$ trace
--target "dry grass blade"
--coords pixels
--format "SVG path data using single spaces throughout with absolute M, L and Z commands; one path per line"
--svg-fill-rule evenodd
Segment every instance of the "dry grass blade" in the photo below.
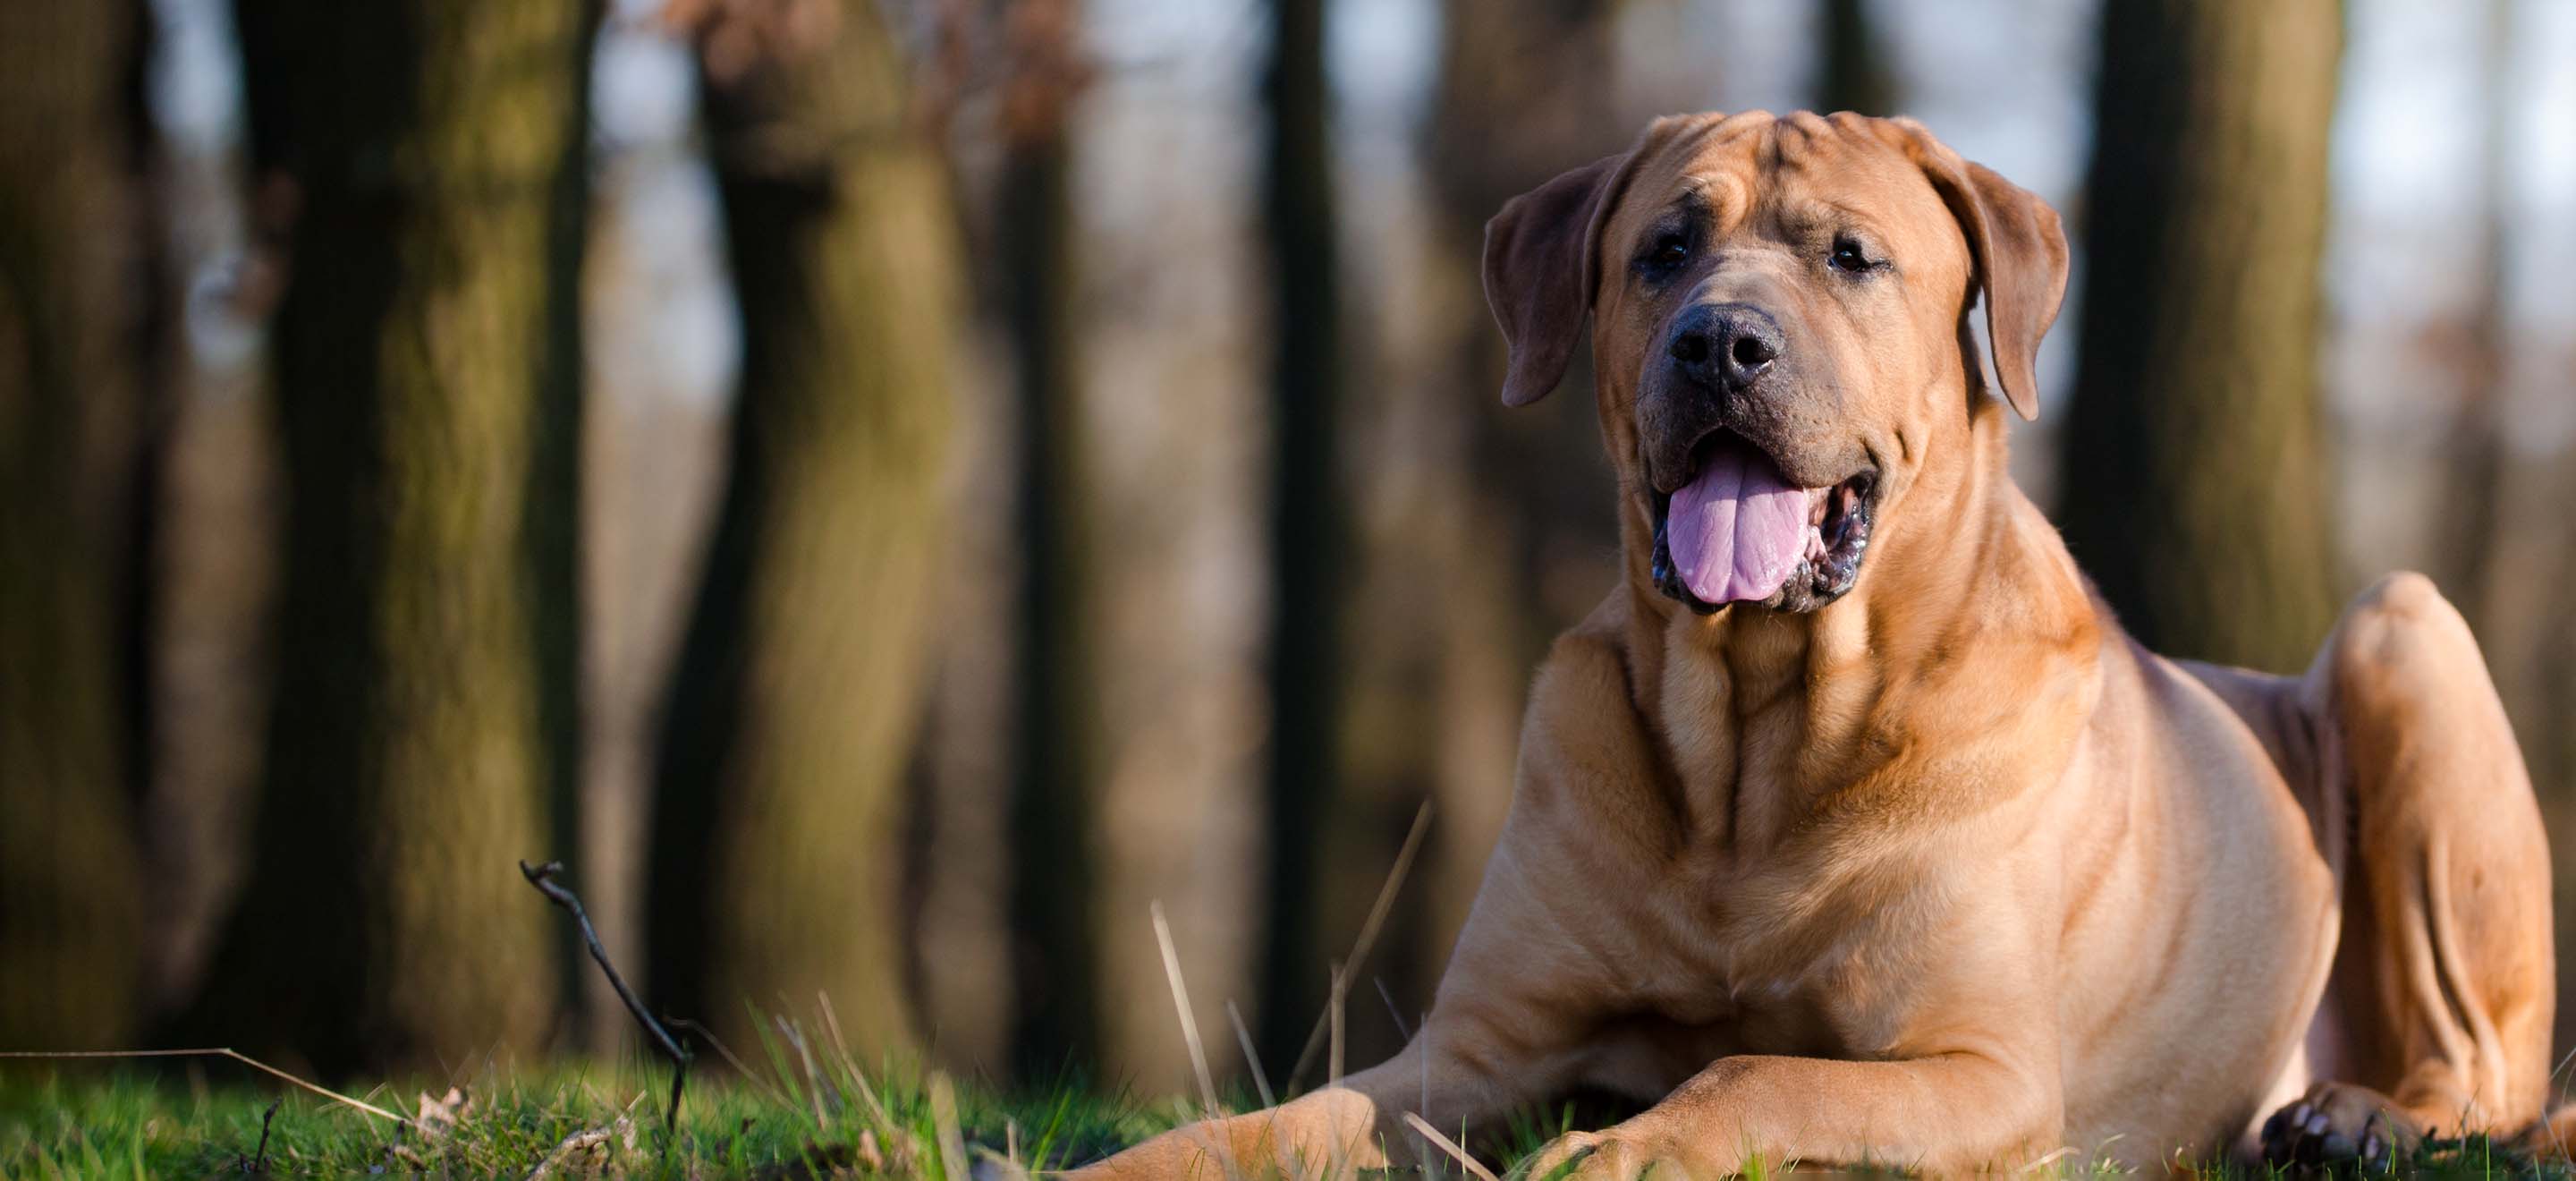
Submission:
M 398 1114 L 325 1088 L 228 1048 L 187 1048 L 183 1049 L 95 1051 L 0 1051 L 0 1059 L 49 1060 L 214 1057 L 229 1058 L 329 1100 L 408 1127 L 412 1122 Z
M 1329 1048 L 1327 1058 L 1327 1085 L 1338 1085 L 1344 1075 L 1345 1055 L 1345 1030 L 1347 965 L 1338 961 L 1331 966 L 1331 983 L 1327 1016 L 1329 1023 Z
M 1275 1107 L 1277 1102 L 1252 1039 L 1235 1003 L 1229 999 L 1226 1006 L 1227 1014 L 1254 1080 L 1263 1108 Z
M 1185 982 L 1163 910 L 1157 900 L 1150 903 L 1150 913 L 1187 1046 L 1190 1052 L 1204 1106 L 1203 1115 L 1211 1121 L 1222 1115 L 1204 1048 L 1187 995 Z M 1232 1181 L 1239 1176 L 1225 1132 L 1211 1127 L 1205 1127 L 1224 1177 Z
M 969 1181 L 968 1160 L 957 1116 L 955 1092 L 951 1080 L 943 1073 L 934 1073 L 931 1078 L 929 1101 L 937 1137 L 943 1175 L 950 1181 Z
M 997 1152 L 987 1147 L 979 1147 L 974 1150 L 980 1160 L 990 1165 L 994 1176 L 1000 1181 L 1031 1181 L 1031 1173 L 1011 1155 Z
M 1150 904 L 1151 917 L 1169 983 L 1199 1086 L 1206 1116 L 1213 1119 L 1219 1112 L 1219 1105 L 1210 1067 L 1188 998 L 1184 979 L 1163 909 L 1158 900 Z
M 1286 1081 L 1286 1089 L 1292 1094 L 1322 1045 L 1329 1028 L 1337 1016 L 1347 984 L 1344 973 L 1357 971 L 1363 964 L 1425 838 L 1432 815 L 1432 805 L 1427 799 L 1420 809 L 1363 924 L 1352 953 L 1336 973 L 1326 1014 L 1320 1015 Z
M 2017 1171 L 2026 1174 L 2032 1174 L 2052 1169 L 2058 1162 L 2071 1156 L 2074 1149 L 2070 1146 L 2062 1146 L 2055 1150 L 2026 1163 Z
M 1403 1116 L 1407 1124 L 1428 1141 L 1456 1160 L 1468 1173 L 1482 1181 L 1499 1181 L 1495 1174 L 1478 1162 L 1461 1147 L 1416 1113 L 1408 1112 Z
M 867 1104 L 879 1124 L 890 1126 L 893 1122 L 888 1112 L 868 1082 L 844 1039 L 835 1009 L 827 993 L 817 990 L 818 1006 L 826 1027 L 832 1038 L 839 1060 L 853 1087 Z
M 731 1068 L 744 1080 L 760 1088 L 771 1097 L 781 1102 L 792 1102 L 792 1098 L 777 1081 L 764 1074 L 755 1072 L 705 1025 L 688 1019 L 670 1018 L 665 1021 L 670 1028 L 704 1039 Z
M 827 1085 L 818 1069 L 807 1042 L 800 1029 L 783 1015 L 773 1015 L 773 1023 L 798 1056 L 808 1081 L 809 1089 L 807 1096 L 817 1128 L 829 1128 L 830 1120 L 823 1101 Z

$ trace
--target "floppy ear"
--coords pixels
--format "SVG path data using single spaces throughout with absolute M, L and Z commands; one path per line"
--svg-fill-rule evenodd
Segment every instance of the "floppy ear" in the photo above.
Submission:
M 1501 398 L 1507 406 L 1523 406 L 1549 394 L 1563 378 L 1590 310 L 1597 272 L 1592 256 L 1605 196 L 1630 154 L 1621 153 L 1572 170 L 1509 202 L 1486 225 L 1483 258 L 1484 293 L 1508 346 L 1508 370 Z
M 2059 216 L 2045 201 L 1982 165 L 1965 162 L 1911 120 L 1900 120 L 1911 150 L 1960 223 L 1969 243 L 1983 294 L 1993 364 L 2007 402 L 2027 421 L 2037 414 L 2036 356 L 2041 340 L 2058 315 L 2069 276 L 2069 255 Z

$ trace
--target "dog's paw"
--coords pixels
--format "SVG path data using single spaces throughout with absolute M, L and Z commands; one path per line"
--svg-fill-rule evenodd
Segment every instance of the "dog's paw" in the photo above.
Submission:
M 1733 1170 L 1712 1172 L 1684 1159 L 1686 1154 L 1669 1145 L 1653 1146 L 1614 1132 L 1572 1132 L 1559 1137 L 1541 1149 L 1527 1168 L 1516 1173 L 1514 1181 L 1643 1181 L 1650 1178 L 1717 1176 Z
M 2410 1156 L 2422 1140 L 2422 1130 L 2386 1098 L 2364 1087 L 2323 1081 L 2266 1119 L 2259 1138 L 2266 1163 L 2298 1172 L 2355 1171 L 2387 1174 L 2397 1162 Z

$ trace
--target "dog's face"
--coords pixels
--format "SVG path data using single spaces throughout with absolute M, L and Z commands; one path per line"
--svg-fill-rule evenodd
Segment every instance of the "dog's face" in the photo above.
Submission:
M 2067 253 L 2055 214 L 2034 196 L 1959 158 L 1912 122 L 1798 113 L 1660 119 L 1630 152 L 1571 172 L 1509 204 L 1487 228 L 1487 292 L 1513 353 L 1504 398 L 1514 405 L 1541 397 L 1560 380 L 1588 312 L 1592 320 L 1604 432 L 1625 493 L 1653 527 L 1650 575 L 1659 591 L 1705 614 L 1734 603 L 1810 611 L 1846 594 L 1860 577 L 1877 519 L 1898 508 L 1927 465 L 1963 461 L 1953 428 L 1987 409 L 1966 317 L 1983 288 L 1997 375 L 2010 402 L 2027 417 L 2034 407 L 2032 357 L 2063 295 Z

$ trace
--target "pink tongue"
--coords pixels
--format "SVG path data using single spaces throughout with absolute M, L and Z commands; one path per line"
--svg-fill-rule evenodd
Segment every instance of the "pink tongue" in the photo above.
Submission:
M 1707 456 L 1693 481 L 1674 494 L 1669 505 L 1667 537 L 1671 557 L 1686 586 L 1702 601 L 1714 605 L 1767 599 L 1781 589 L 1807 548 L 1809 497 L 1805 490 L 1791 487 L 1768 457 L 1739 440 L 1725 439 Z

